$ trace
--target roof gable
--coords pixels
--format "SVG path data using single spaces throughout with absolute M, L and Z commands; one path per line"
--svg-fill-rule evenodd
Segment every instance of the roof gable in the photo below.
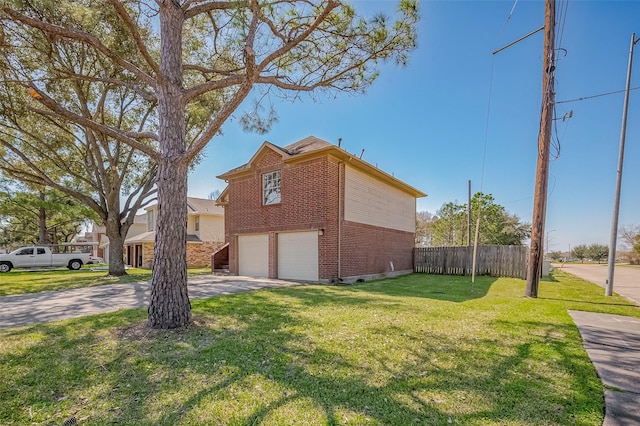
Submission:
M 282 148 L 282 150 L 292 156 L 316 151 L 326 148 L 334 146 L 330 143 L 324 140 L 318 138 L 314 136 L 309 136 L 299 141 Z
M 224 209 L 217 204 L 217 200 L 202 199 L 202 198 L 187 197 L 187 211 L 188 215 L 213 215 L 224 216 Z M 157 211 L 157 203 L 145 208 L 146 212 L 153 211 Z M 141 215 L 144 219 L 139 223 L 146 223 L 146 214 Z
M 207 215 L 223 215 L 225 210 L 221 207 L 216 204 L 216 200 L 203 199 L 199 198 L 187 197 L 187 205 L 189 214 L 200 215 L 204 214 Z
M 244 172 L 248 172 L 252 170 L 255 164 L 257 164 L 264 154 L 265 156 L 265 151 L 270 150 L 275 152 L 280 155 L 285 156 L 291 156 L 281 148 L 267 141 L 265 141 L 251 158 L 248 162 L 240 166 L 230 170 L 216 177 L 223 179 L 227 179 L 223 176 L 229 175 L 233 175 L 240 174 Z
M 282 156 L 283 162 L 288 163 L 301 161 L 325 155 L 329 155 L 347 163 L 363 172 L 376 177 L 405 192 L 417 197 L 424 197 L 426 194 L 374 166 L 355 155 L 348 152 L 342 148 L 314 136 L 309 136 L 301 140 L 281 148 L 269 142 L 265 141 L 258 150 L 246 164 L 228 171 L 216 177 L 229 181 L 230 178 L 238 177 L 252 173 L 256 165 L 267 150 L 275 152 Z M 217 201 L 220 206 L 226 203 L 227 190 L 225 189 Z

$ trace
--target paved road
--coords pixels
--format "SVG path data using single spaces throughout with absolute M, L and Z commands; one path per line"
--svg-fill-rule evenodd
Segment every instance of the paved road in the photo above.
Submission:
M 150 290 L 149 282 L 138 282 L 130 284 L 116 284 L 66 290 L 0 297 L 0 328 L 5 328 L 35 323 L 47 322 L 125 309 L 147 306 Z M 300 285 L 300 283 L 281 280 L 231 276 L 222 276 L 209 275 L 190 278 L 188 282 L 188 288 L 190 299 L 204 298 L 255 290 L 270 288 Z
M 628 266 L 616 266 L 614 272 L 613 291 L 640 305 L 640 268 Z M 606 288 L 606 282 L 608 270 L 607 264 L 566 264 L 562 266 L 562 270 L 599 285 Z

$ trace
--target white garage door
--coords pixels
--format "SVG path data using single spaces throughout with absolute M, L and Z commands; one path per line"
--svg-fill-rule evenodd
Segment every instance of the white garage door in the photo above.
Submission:
M 269 266 L 268 261 L 269 257 L 268 240 L 268 234 L 260 234 L 258 235 L 244 235 L 238 237 L 238 249 L 239 275 L 258 277 L 268 277 L 269 273 Z
M 284 233 L 278 234 L 278 277 L 282 279 L 292 279 L 314 281 L 318 281 L 318 234 L 316 230 L 311 232 L 304 232 Z

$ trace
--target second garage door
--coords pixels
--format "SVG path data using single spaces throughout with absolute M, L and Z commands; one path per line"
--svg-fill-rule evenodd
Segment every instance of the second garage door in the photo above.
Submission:
M 258 277 L 269 277 L 269 263 L 268 234 L 258 234 L 256 235 L 243 235 L 238 237 L 238 251 L 239 275 Z
M 310 232 L 300 232 L 284 233 L 278 234 L 278 277 L 282 279 L 292 279 L 310 281 L 318 281 L 318 231 L 312 231 Z

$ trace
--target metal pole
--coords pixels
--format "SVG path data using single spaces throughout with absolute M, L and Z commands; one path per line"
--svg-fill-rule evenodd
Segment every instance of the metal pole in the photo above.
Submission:
M 635 39 L 635 32 L 631 36 L 627 75 L 621 128 L 620 141 L 615 196 L 612 220 L 608 260 L 608 273 L 605 294 L 607 296 L 612 296 L 613 290 L 614 275 L 616 251 L 619 212 L 620 196 L 624 156 L 628 107 L 631 77 L 634 46 L 640 39 Z

